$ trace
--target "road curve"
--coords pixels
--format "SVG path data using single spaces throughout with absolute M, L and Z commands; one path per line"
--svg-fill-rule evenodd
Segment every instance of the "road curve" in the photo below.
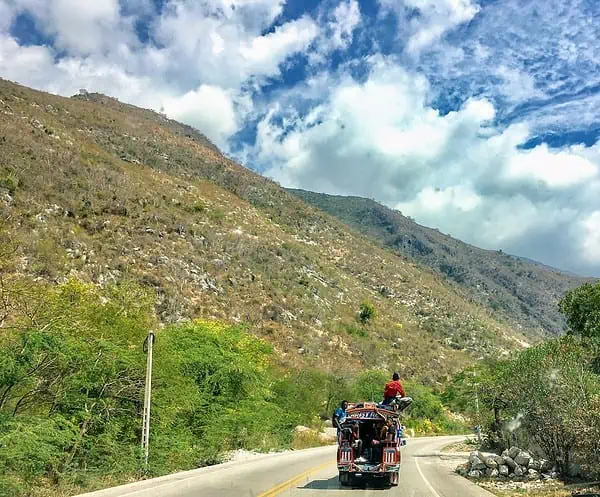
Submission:
M 325 447 L 265 456 L 237 463 L 230 463 L 198 469 L 85 494 L 79 497 L 272 497 L 281 496 L 292 497 L 343 496 L 366 497 L 370 496 L 387 497 L 490 497 L 491 494 L 454 473 L 453 468 L 460 462 L 455 456 L 439 453 L 440 449 L 447 444 L 465 439 L 460 437 L 435 437 L 410 439 L 403 451 L 403 459 L 400 475 L 400 486 L 392 488 L 375 487 L 368 483 L 349 488 L 339 486 L 335 461 L 336 447 Z

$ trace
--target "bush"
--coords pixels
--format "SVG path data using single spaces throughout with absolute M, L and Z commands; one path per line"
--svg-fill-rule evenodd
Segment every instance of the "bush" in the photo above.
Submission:
M 374 306 L 367 302 L 363 302 L 360 306 L 359 313 L 359 319 L 362 324 L 366 324 L 375 318 L 376 312 Z
M 61 416 L 56 416 L 51 418 L 35 416 L 6 417 L 0 421 L 0 466 L 7 472 L 18 473 L 21 478 L 28 482 L 45 475 L 54 476 L 63 470 L 65 462 L 69 456 L 68 449 L 72 447 L 77 435 L 78 430 L 75 425 Z

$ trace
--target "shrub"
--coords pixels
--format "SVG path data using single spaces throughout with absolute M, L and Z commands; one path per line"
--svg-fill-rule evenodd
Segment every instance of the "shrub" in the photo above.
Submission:
M 367 302 L 363 302 L 360 306 L 359 313 L 359 319 L 362 324 L 366 324 L 375 318 L 376 312 L 374 306 Z
M 591 338 L 600 338 L 600 281 L 594 284 L 587 283 L 579 287 L 568 292 L 559 304 L 559 310 L 566 316 L 569 329 L 569 333 Z

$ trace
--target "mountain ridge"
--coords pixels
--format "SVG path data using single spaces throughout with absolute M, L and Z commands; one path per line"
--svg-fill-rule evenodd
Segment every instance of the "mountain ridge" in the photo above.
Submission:
M 514 325 L 529 328 L 542 334 L 556 335 L 564 330 L 564 320 L 558 310 L 558 302 L 565 292 L 583 283 L 594 279 L 573 274 L 526 258 L 504 253 L 500 250 L 483 249 L 454 238 L 437 229 L 420 225 L 408 217 L 373 200 L 354 196 L 332 195 L 297 189 L 287 189 L 302 199 L 327 212 L 382 246 L 420 262 L 467 290 L 474 300 L 487 307 L 498 317 Z

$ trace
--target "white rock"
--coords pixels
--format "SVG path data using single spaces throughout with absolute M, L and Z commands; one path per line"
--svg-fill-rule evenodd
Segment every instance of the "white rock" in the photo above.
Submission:
M 517 464 L 521 466 L 526 467 L 528 466 L 531 459 L 531 455 L 527 452 L 523 451 L 521 451 L 514 459 Z
M 522 450 L 515 446 L 514 446 L 510 448 L 508 452 L 508 456 L 513 459 L 521 452 L 521 451 Z
M 496 478 L 499 476 L 499 472 L 498 469 L 494 469 L 488 468 L 487 472 L 486 470 L 486 475 L 491 478 Z

